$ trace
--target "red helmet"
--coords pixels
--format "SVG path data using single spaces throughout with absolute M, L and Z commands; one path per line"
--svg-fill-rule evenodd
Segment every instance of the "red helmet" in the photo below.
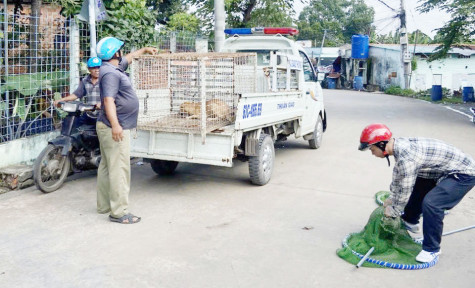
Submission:
M 360 144 L 358 149 L 362 151 L 366 150 L 370 147 L 368 146 L 382 141 L 388 141 L 391 139 L 392 135 L 391 131 L 389 129 L 386 125 L 377 123 L 375 124 L 371 124 L 364 128 L 361 134 L 360 139 Z

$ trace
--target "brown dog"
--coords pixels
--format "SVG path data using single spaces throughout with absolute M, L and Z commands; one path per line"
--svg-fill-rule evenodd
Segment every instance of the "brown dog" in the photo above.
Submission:
M 206 116 L 208 120 L 227 120 L 231 121 L 231 110 L 228 104 L 222 100 L 216 99 L 206 100 Z M 180 113 L 187 114 L 189 119 L 196 119 L 200 117 L 201 113 L 201 102 L 185 102 L 180 105 Z

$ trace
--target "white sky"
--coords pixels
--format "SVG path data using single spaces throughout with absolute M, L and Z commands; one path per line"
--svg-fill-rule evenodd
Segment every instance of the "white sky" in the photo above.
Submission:
M 416 9 L 419 5 L 417 0 L 405 0 L 406 12 L 406 25 L 408 32 L 412 32 L 418 29 L 432 38 L 437 32 L 433 30 L 441 27 L 450 19 L 450 15 L 444 11 L 434 10 L 428 13 L 420 14 Z M 375 11 L 374 22 L 377 34 L 386 34 L 391 31 L 395 32 L 398 27 L 400 26 L 399 19 L 387 19 L 397 14 L 381 3 L 377 0 L 365 0 L 367 5 L 373 7 Z M 382 0 L 387 4 L 396 10 L 399 10 L 400 6 L 400 0 Z M 302 4 L 299 0 L 295 0 L 295 9 L 297 13 L 297 17 L 306 5 Z

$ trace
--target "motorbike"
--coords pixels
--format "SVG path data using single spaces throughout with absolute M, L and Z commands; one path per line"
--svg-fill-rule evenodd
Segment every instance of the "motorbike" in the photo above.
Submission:
M 470 107 L 470 110 L 472 114 L 472 121 L 475 125 L 475 107 Z
M 57 137 L 49 141 L 47 147 L 45 147 L 35 161 L 33 171 L 34 181 L 38 189 L 45 193 L 49 193 L 55 191 L 61 187 L 67 177 L 75 173 L 98 168 L 101 159 L 99 142 L 95 126 L 90 123 L 95 123 L 96 105 L 86 104 L 79 101 L 71 101 L 69 102 L 59 102 L 60 108 L 68 114 L 62 121 L 61 134 Z M 82 122 L 87 122 L 87 124 L 82 124 Z

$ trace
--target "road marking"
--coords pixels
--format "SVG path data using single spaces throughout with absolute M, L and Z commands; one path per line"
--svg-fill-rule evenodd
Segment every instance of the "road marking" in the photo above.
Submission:
M 473 117 L 468 114 L 465 113 L 452 108 L 447 106 L 443 106 L 446 108 L 453 111 L 463 115 L 467 117 L 472 121 L 473 121 Z

